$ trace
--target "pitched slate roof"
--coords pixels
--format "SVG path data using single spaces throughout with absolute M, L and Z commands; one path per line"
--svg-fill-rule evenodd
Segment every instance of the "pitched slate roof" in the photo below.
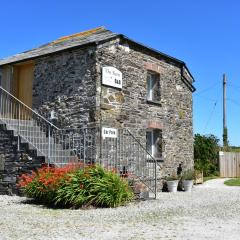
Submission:
M 95 42 L 102 42 L 100 41 L 111 39 L 119 35 L 120 34 L 114 33 L 102 27 L 98 27 L 100 28 L 97 28 L 82 32 L 68 36 L 62 37 L 52 42 L 43 45 L 37 48 L 32 49 L 16 55 L 3 59 L 0 60 L 0 65 L 3 65 L 20 61 L 31 59 L 36 57 L 45 55 L 60 51 L 71 48 Z
M 48 55 L 52 53 L 61 51 L 93 43 L 98 43 L 116 38 L 116 37 L 120 37 L 141 47 L 160 55 L 165 58 L 177 63 L 185 67 L 189 74 L 192 78 L 194 80 L 192 76 L 185 63 L 180 60 L 165 54 L 157 50 L 144 45 L 133 40 L 122 34 L 115 33 L 102 27 L 98 27 L 90 30 L 85 31 L 71 35 L 62 37 L 56 40 L 25 52 L 8 57 L 4 59 L 0 59 L 0 66 L 12 63 L 28 60 L 36 58 L 40 56 Z

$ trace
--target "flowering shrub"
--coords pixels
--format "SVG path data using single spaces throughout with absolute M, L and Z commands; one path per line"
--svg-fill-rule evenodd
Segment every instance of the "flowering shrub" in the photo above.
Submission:
M 27 196 L 33 198 L 38 201 L 45 204 L 52 204 L 65 207 L 80 207 L 84 205 L 90 205 L 106 207 L 116 207 L 121 205 L 133 198 L 133 193 L 126 180 L 120 177 L 113 171 L 109 171 L 100 166 L 91 165 L 85 166 L 71 164 L 61 168 L 47 167 L 42 167 L 37 172 L 33 172 L 30 174 L 23 174 L 20 178 L 19 185 L 24 191 Z
M 25 194 L 29 197 L 33 198 L 38 201 L 47 204 L 51 204 L 53 199 L 56 197 L 56 192 L 58 188 L 63 180 L 68 178 L 68 173 L 76 171 L 76 170 L 78 166 L 76 165 L 70 164 L 66 166 L 61 168 L 50 167 L 44 166 L 41 168 L 36 172 L 31 172 L 31 174 L 24 174 L 20 177 L 19 186 L 20 187 L 24 189 Z

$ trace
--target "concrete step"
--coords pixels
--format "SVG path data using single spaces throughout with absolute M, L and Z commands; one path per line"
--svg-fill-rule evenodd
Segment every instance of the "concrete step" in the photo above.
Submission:
M 42 131 L 43 130 L 32 121 L 24 120 L 20 120 L 18 126 L 18 120 L 12 119 L 14 120 L 4 119 L 3 125 L 6 125 L 6 129 L 12 131 L 15 136 L 20 135 L 21 143 L 22 148 L 26 149 L 32 154 L 37 156 L 41 159 L 45 158 L 47 160 L 49 153 L 49 140 L 46 132 Z M 52 136 L 50 139 L 50 162 L 54 163 L 58 163 L 60 165 L 67 162 L 71 159 L 76 158 L 72 155 L 72 151 L 69 149 L 63 149 L 62 145 L 54 142 L 54 138 Z
M 29 144 L 29 149 L 35 149 L 44 150 L 44 151 L 49 149 L 50 146 L 50 149 L 57 151 L 60 150 L 64 150 L 62 145 L 60 144 L 51 143 L 49 147 L 49 144 L 47 143 L 39 143 L 28 141 L 21 139 L 21 141 L 22 143 Z
M 33 136 L 35 137 L 31 136 L 23 136 L 22 134 L 22 142 L 30 142 L 34 144 L 47 144 L 49 143 L 49 139 L 45 137 L 41 137 L 37 136 L 39 137 Z M 53 138 L 50 138 L 50 144 L 56 144 Z
M 4 122 L 5 122 L 10 125 L 17 125 L 18 127 L 18 124 L 24 126 L 33 126 L 37 125 L 35 123 L 35 121 L 31 120 L 24 120 L 12 119 L 4 118 L 0 120 Z
M 69 150 L 61 150 L 55 151 L 57 150 L 52 150 L 54 151 L 50 151 L 50 156 L 51 158 L 60 159 L 68 158 L 68 160 L 71 156 L 71 151 Z M 46 158 L 48 155 L 48 150 L 37 150 L 37 155 L 40 156 L 44 155 Z
M 48 132 L 48 130 L 44 129 L 44 130 L 42 129 L 38 126 L 28 126 L 18 125 L 20 126 L 16 125 L 7 125 L 7 128 L 10 130 L 14 130 L 19 131 L 32 133 L 41 132 Z

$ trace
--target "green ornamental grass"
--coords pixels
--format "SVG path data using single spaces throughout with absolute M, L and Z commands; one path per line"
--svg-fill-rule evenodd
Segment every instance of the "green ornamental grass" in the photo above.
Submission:
M 124 179 L 120 178 L 117 174 L 110 171 L 107 172 L 105 172 L 104 176 L 101 178 L 93 178 L 92 177 L 91 182 L 89 187 L 91 196 L 92 196 L 91 201 L 94 205 L 104 207 L 116 207 L 121 205 L 125 202 L 126 202 L 130 201 L 133 197 L 133 193 L 129 186 L 127 181 Z

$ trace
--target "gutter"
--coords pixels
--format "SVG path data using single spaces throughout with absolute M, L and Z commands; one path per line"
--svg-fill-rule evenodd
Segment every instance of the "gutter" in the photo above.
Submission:
M 185 62 L 182 61 L 176 58 L 170 56 L 157 50 L 147 46 L 134 40 L 133 40 L 122 34 L 119 34 L 118 37 L 120 37 L 134 44 L 140 46 L 138 47 L 144 48 L 148 50 L 158 54 L 167 59 L 169 59 L 178 64 L 180 64 L 181 68 L 181 76 L 182 80 L 187 86 L 191 92 L 195 92 L 196 90 L 196 89 L 189 80 L 185 77 L 183 73 L 184 73 L 184 67 L 192 79 L 193 82 L 195 82 L 195 80 L 185 63 Z
M 141 47 L 143 47 L 162 56 L 162 57 L 166 57 L 164 58 L 169 59 L 176 63 L 180 64 L 182 67 L 186 67 L 185 68 L 191 77 L 194 83 L 195 81 L 195 80 L 190 71 L 185 63 L 185 62 L 182 61 L 174 57 L 170 56 L 155 49 L 145 45 L 141 43 L 131 39 L 128 37 L 122 34 L 120 34 L 116 36 L 121 37 L 126 40 Z
M 188 80 L 184 75 L 184 67 L 186 67 L 186 65 L 183 65 L 181 69 L 181 76 L 182 80 L 187 86 L 192 93 L 196 91 L 196 88 L 191 84 L 192 83 L 188 81 Z

